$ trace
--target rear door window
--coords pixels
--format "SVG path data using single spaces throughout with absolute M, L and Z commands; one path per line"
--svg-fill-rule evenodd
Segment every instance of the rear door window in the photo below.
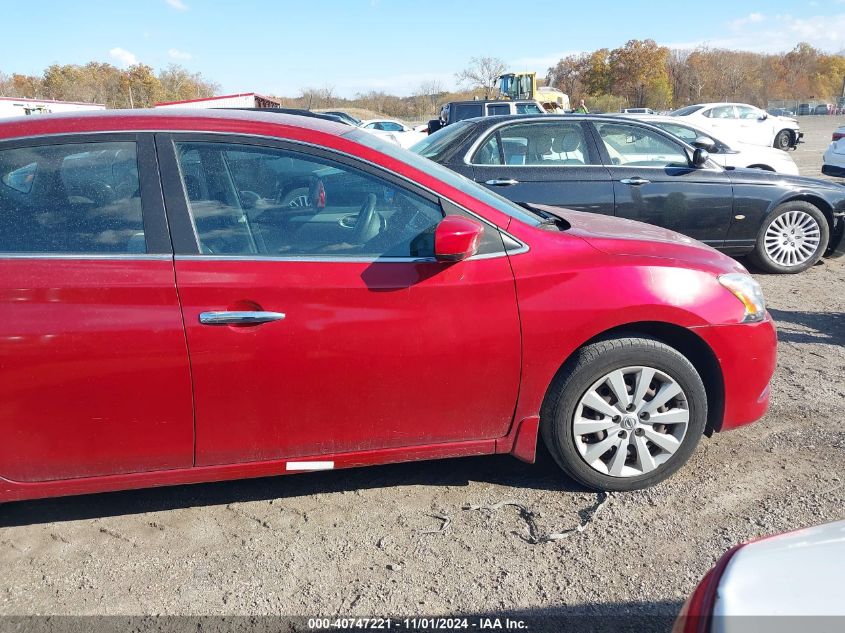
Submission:
M 488 115 L 492 116 L 497 115 L 510 115 L 510 104 L 487 104 L 487 111 Z
M 599 163 L 592 159 L 582 125 L 578 122 L 537 122 L 528 123 L 516 123 L 502 128 L 492 135 L 477 151 L 472 162 L 478 165 L 493 165 L 502 164 L 499 149 L 506 165 L 539 166 L 589 165 Z
M 482 116 L 483 114 L 482 104 L 458 104 L 453 107 L 453 116 L 451 117 L 451 121 L 457 121 Z
M 72 254 L 146 253 L 144 234 L 136 146 L 134 142 L 91 142 L 32 146 L 0 150 L 0 253 L 65 253 Z
M 703 112 L 703 115 L 715 119 L 735 119 L 736 117 L 734 106 L 730 105 L 726 106 L 717 106 Z

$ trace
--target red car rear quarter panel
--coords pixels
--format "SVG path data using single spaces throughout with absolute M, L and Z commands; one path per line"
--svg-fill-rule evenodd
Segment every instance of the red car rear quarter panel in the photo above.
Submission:
M 534 234 L 524 236 L 531 244 L 531 254 L 511 256 L 511 262 L 515 276 L 523 335 L 524 372 L 516 420 L 537 415 L 547 390 L 555 374 L 566 359 L 588 340 L 608 330 L 628 324 L 646 322 L 663 322 L 687 328 L 697 328 L 716 323 L 739 322 L 744 314 L 742 304 L 719 285 L 712 272 L 680 267 L 677 261 L 652 257 L 612 256 L 600 252 L 581 239 L 561 233 L 542 234 L 537 229 L 524 229 Z

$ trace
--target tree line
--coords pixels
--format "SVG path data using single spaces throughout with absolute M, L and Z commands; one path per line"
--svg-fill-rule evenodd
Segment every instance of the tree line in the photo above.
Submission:
M 835 102 L 842 95 L 845 78 L 845 55 L 825 53 L 806 43 L 800 43 L 788 53 L 767 54 L 712 48 L 704 46 L 692 50 L 670 49 L 648 39 L 630 41 L 616 49 L 602 48 L 589 53 L 569 55 L 547 70 L 547 82 L 577 99 L 582 97 L 594 104 L 594 109 L 616 110 L 622 107 L 647 107 L 665 109 L 696 103 L 726 101 L 743 102 L 765 107 L 769 101 L 782 100 Z
M 195 99 L 213 96 L 219 90 L 219 86 L 203 77 L 200 73 L 193 73 L 175 63 L 156 73 L 150 66 L 138 63 L 123 70 L 107 63 L 91 62 L 84 65 L 51 65 L 40 75 L 6 74 L 0 70 L 0 96 L 45 99 L 105 104 L 109 108 L 141 108 L 150 107 L 159 102 Z
M 717 101 L 741 101 L 764 107 L 772 100 L 818 101 L 835 102 L 843 93 L 845 62 L 844 55 L 825 53 L 804 42 L 783 54 L 764 54 L 705 47 L 689 50 L 671 49 L 649 40 L 631 40 L 616 49 L 603 48 L 587 53 L 568 55 L 547 70 L 545 82 L 566 92 L 574 103 L 584 97 L 592 110 L 615 111 L 622 107 L 646 107 L 666 109 L 694 103 Z M 150 107 L 158 102 L 196 99 L 218 95 L 220 86 L 200 75 L 175 64 L 157 72 L 149 66 L 139 63 L 123 70 L 107 63 L 91 62 L 84 65 L 51 65 L 40 75 L 6 74 L 0 70 L 0 96 L 23 97 L 101 103 L 110 108 Z M 440 103 L 494 95 L 497 76 L 509 69 L 504 61 L 490 56 L 471 59 L 467 68 L 455 74 L 455 85 L 446 87 L 439 81 L 423 82 L 410 96 L 401 97 L 382 91 L 361 92 L 352 98 L 337 97 L 332 86 L 302 89 L 298 97 L 278 98 L 283 106 L 312 109 L 360 109 L 409 120 L 422 120 L 436 116 Z

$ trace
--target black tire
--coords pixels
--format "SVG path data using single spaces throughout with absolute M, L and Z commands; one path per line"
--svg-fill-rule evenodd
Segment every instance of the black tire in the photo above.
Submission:
M 829 240 L 829 227 L 826 217 L 817 207 L 807 202 L 798 200 L 785 202 L 774 209 L 764 221 L 759 230 L 754 250 L 749 256 L 754 265 L 766 272 L 778 274 L 791 274 L 803 272 L 817 263 L 827 248 Z M 766 233 L 775 221 L 782 216 L 791 212 L 805 214 L 814 220 L 819 232 L 819 243 L 811 255 L 799 263 L 790 265 L 778 261 L 766 250 Z
M 705 429 L 707 417 L 707 396 L 702 380 L 692 363 L 677 350 L 657 340 L 642 335 L 605 339 L 581 348 L 566 364 L 556 378 L 548 394 L 541 413 L 541 432 L 544 442 L 557 463 L 570 477 L 590 489 L 601 491 L 632 491 L 652 486 L 672 475 L 689 459 Z M 619 477 L 599 472 L 586 462 L 577 448 L 573 425 L 578 403 L 594 383 L 610 372 L 630 366 L 648 366 L 668 375 L 683 389 L 689 413 L 687 429 L 679 447 L 666 461 L 647 474 Z
M 784 151 L 789 150 L 793 143 L 793 134 L 790 130 L 784 129 L 777 133 L 774 139 L 773 147 Z

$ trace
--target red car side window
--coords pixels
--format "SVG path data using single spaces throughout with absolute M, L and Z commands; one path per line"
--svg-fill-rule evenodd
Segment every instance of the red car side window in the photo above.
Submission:
M 184 189 L 201 250 L 204 254 L 270 256 L 371 257 L 433 257 L 433 230 L 444 215 L 439 205 L 413 192 L 347 165 L 316 157 L 273 148 L 224 143 L 177 143 L 177 150 Z

